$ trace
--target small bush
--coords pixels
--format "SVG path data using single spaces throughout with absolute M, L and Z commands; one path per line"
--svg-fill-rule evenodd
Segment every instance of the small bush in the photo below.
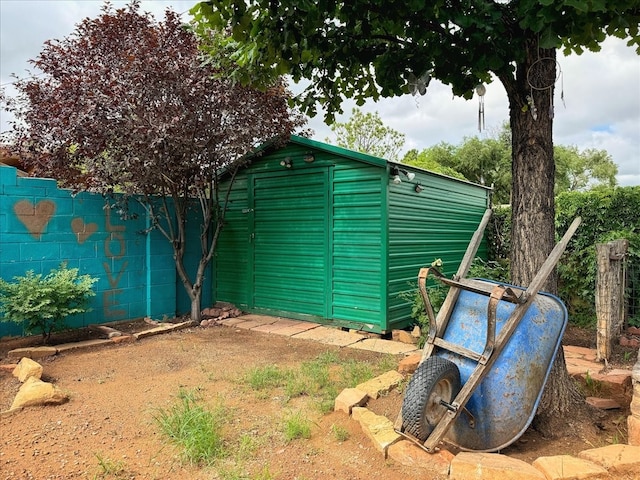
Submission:
M 25 328 L 28 333 L 40 331 L 45 340 L 49 340 L 51 333 L 64 328 L 64 321 L 68 316 L 89 311 L 89 297 L 96 296 L 91 286 L 99 280 L 86 275 L 78 275 L 78 268 L 67 269 L 64 263 L 57 269 L 53 269 L 46 277 L 29 270 L 23 277 L 18 276 L 14 277 L 15 283 L 10 283 L 0 278 L 0 312 L 3 313 L 2 321 L 12 321 L 18 323 L 26 322 Z

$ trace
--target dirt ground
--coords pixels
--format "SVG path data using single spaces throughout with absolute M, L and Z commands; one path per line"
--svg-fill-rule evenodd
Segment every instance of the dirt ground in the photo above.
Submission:
M 71 396 L 65 405 L 29 408 L 0 419 L 0 480 L 29 479 L 145 479 L 188 480 L 221 478 L 220 471 L 241 470 L 236 479 L 265 480 L 376 479 L 401 480 L 438 478 L 415 468 L 404 467 L 384 459 L 362 432 L 358 424 L 339 411 L 322 416 L 301 399 L 284 403 L 282 398 L 262 398 L 237 381 L 250 367 L 273 364 L 282 367 L 294 367 L 329 350 L 337 352 L 341 357 L 373 362 L 381 357 L 377 353 L 336 347 L 275 335 L 218 326 L 209 328 L 191 328 L 127 343 L 61 354 L 40 361 L 44 368 L 43 380 L 52 382 Z M 154 418 L 160 408 L 166 408 L 175 403 L 180 388 L 199 389 L 212 403 L 223 402 L 230 416 L 226 426 L 228 439 L 248 433 L 260 446 L 238 466 L 221 464 L 211 467 L 190 466 L 181 462 L 177 451 L 160 433 Z M 543 455 L 571 454 L 616 442 L 625 443 L 628 402 L 623 409 L 588 417 L 578 415 L 567 419 L 566 430 L 555 439 L 545 439 L 532 429 L 503 453 L 528 461 Z M 311 438 L 285 442 L 281 430 L 284 415 L 296 409 L 314 419 Z M 393 392 L 367 405 L 375 412 L 394 420 L 402 402 L 402 392 Z M 12 375 L 0 372 L 0 411 L 7 410 L 20 385 Z M 0 346 L 0 363 L 9 363 L 5 352 L 17 346 L 16 341 L 1 341 Z M 336 425 L 349 431 L 348 439 L 339 442 L 332 433 Z M 577 343 L 582 332 L 567 333 Z M 117 469 L 106 468 L 117 464 Z

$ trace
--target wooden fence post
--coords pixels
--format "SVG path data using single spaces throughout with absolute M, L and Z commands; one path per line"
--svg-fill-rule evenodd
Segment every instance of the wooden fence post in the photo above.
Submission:
M 596 293 L 595 300 L 597 319 L 597 361 L 609 360 L 612 353 L 612 342 L 618 338 L 622 330 L 624 319 L 624 300 L 625 278 L 624 262 L 628 247 L 628 240 L 617 240 L 603 244 L 596 244 L 597 262 Z

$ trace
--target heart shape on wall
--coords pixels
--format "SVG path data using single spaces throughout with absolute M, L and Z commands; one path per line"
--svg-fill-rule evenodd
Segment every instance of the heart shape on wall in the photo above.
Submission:
M 28 200 L 22 200 L 15 203 L 13 208 L 15 213 L 18 218 L 25 226 L 31 235 L 36 239 L 40 238 L 55 211 L 56 207 L 54 202 L 47 200 L 43 200 L 34 204 Z
M 72 231 L 76 234 L 78 243 L 83 244 L 91 235 L 97 231 L 98 225 L 95 223 L 85 223 L 83 219 L 79 217 L 72 219 L 71 225 Z

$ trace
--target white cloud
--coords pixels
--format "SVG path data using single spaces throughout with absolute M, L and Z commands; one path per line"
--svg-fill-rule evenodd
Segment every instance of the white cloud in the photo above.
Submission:
M 563 73 L 556 86 L 554 129 L 555 144 L 574 145 L 581 149 L 594 148 L 607 150 L 619 167 L 618 181 L 622 185 L 640 185 L 640 57 L 621 40 L 612 38 L 605 41 L 601 52 L 563 57 L 560 53 L 558 60 Z M 10 88 L 11 72 L 23 76 L 29 67 L 27 60 L 37 56 L 45 40 L 64 37 L 72 33 L 76 24 L 86 17 L 99 15 L 102 2 L 95 0 L 48 0 L 44 1 L 2 0 L 0 4 L 0 18 L 1 52 L 0 81 L 10 95 L 16 93 Z M 436 81 L 432 81 L 425 96 L 417 97 L 407 96 L 366 103 L 364 111 L 378 111 L 385 124 L 407 135 L 405 149 L 415 148 L 420 149 L 442 142 L 458 144 L 466 137 L 486 134 L 478 134 L 478 99 L 466 100 L 452 97 L 450 88 Z M 488 85 L 485 97 L 485 123 L 488 130 L 497 129 L 508 119 L 507 95 L 498 81 Z M 181 13 L 186 12 L 195 4 L 196 0 L 143 0 L 142 9 L 160 17 L 168 6 Z M 321 111 L 309 124 L 316 132 L 315 138 L 322 141 L 332 136 L 330 129 L 324 124 Z M 354 103 L 347 101 L 344 105 L 345 114 L 337 117 L 339 121 L 347 121 Z M 0 112 L 0 130 L 6 130 L 9 118 L 6 112 Z M 120 0 L 111 2 L 117 7 L 127 5 L 127 1 Z M 559 97 L 564 92 L 566 108 Z

